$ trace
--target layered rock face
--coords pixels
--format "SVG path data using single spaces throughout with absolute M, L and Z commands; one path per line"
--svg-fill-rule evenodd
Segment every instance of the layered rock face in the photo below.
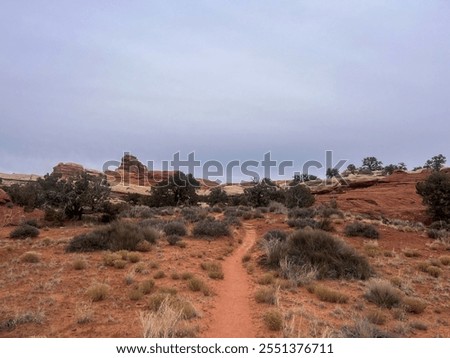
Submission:
M 58 163 L 53 169 L 53 174 L 61 176 L 61 178 L 65 179 L 71 177 L 80 175 L 84 173 L 90 174 L 91 175 L 98 176 L 102 175 L 102 173 L 98 171 L 90 169 L 85 169 L 82 165 L 75 163 Z
M 172 171 L 149 171 L 148 167 L 143 164 L 134 156 L 128 153 L 126 153 L 122 158 L 120 167 L 113 171 L 109 171 L 105 173 L 108 177 L 108 181 L 115 184 L 120 184 L 123 186 L 138 186 L 149 187 L 154 185 L 161 181 L 166 180 L 175 173 Z

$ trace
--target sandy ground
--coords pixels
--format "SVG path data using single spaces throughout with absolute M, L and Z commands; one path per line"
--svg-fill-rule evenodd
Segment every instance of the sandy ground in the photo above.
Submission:
M 425 310 L 417 315 L 398 308 L 391 309 L 379 308 L 364 298 L 368 282 L 353 280 L 325 280 L 318 283 L 347 295 L 349 302 L 340 304 L 321 301 L 305 287 L 295 287 L 272 271 L 277 297 L 276 305 L 256 303 L 255 292 L 265 285 L 261 284 L 261 277 L 271 272 L 259 264 L 263 253 L 257 242 L 268 230 L 279 229 L 291 232 L 285 214 L 266 213 L 263 218 L 244 221 L 242 227 L 233 231 L 233 236 L 207 241 L 188 236 L 184 239 L 186 248 L 171 246 L 163 239 L 149 252 L 139 253 L 140 262 L 129 262 L 121 269 L 104 265 L 104 252 L 80 254 L 65 253 L 65 245 L 76 235 L 93 230 L 93 224 L 71 224 L 58 228 L 43 228 L 38 238 L 23 240 L 11 240 L 8 235 L 23 218 L 42 218 L 41 212 L 24 213 L 22 209 L 0 207 L 0 337 L 141 337 L 143 333 L 139 315 L 148 311 L 148 302 L 152 293 L 172 289 L 195 306 L 199 315 L 187 322 L 193 335 L 200 337 L 337 337 L 343 326 L 351 325 L 376 313 L 384 318 L 377 327 L 398 337 L 450 337 L 450 266 L 439 264 L 441 258 L 450 255 L 449 248 L 428 238 L 424 229 L 412 223 L 426 217 L 425 210 L 414 189 L 415 181 L 402 177 L 397 180 L 367 188 L 320 196 L 317 204 L 335 199 L 345 214 L 345 218 L 333 217 L 334 235 L 341 237 L 369 260 L 376 277 L 395 282 L 406 296 L 422 299 L 426 304 Z M 343 235 L 344 225 L 357 219 L 375 225 L 380 233 L 380 239 L 375 241 L 358 237 L 348 238 Z M 271 331 L 264 325 L 263 314 L 274 307 L 283 313 L 284 325 L 282 331 Z M 213 294 L 206 296 L 200 292 L 191 292 L 186 281 L 180 278 L 184 273 L 191 273 L 200 278 L 211 288 Z M 156 283 L 155 291 L 137 300 L 130 299 L 129 295 L 134 286 L 152 277 Z M 86 292 L 89 287 L 97 282 L 109 285 L 109 293 L 104 301 L 92 302 Z M 199 264 L 209 261 L 222 263 L 224 280 L 211 280 Z M 434 278 L 417 267 L 431 261 L 440 271 L 440 275 Z M 22 262 L 22 255 L 30 251 L 36 252 L 40 260 L 36 263 Z M 77 271 L 72 264 L 81 257 L 87 262 L 86 268 Z M 249 255 L 247 263 L 242 263 L 243 255 Z

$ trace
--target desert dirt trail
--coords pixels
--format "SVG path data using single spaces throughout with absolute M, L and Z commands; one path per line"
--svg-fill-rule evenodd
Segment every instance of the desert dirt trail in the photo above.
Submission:
M 224 280 L 220 282 L 216 290 L 216 295 L 215 306 L 212 312 L 212 320 L 204 336 L 210 338 L 249 338 L 256 337 L 256 328 L 252 321 L 252 314 L 250 303 L 250 288 L 249 277 L 245 269 L 242 264 L 242 258 L 250 247 L 255 243 L 256 235 L 254 228 L 248 224 L 244 224 L 245 234 L 243 242 L 223 264 Z

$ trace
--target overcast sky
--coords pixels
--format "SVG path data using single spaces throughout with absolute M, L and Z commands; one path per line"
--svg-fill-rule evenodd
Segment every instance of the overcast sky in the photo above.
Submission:
M 142 162 L 169 160 L 179 150 L 182 158 L 194 150 L 199 160 L 261 160 L 269 150 L 275 160 L 293 160 L 300 163 L 313 159 L 324 162 L 325 150 L 333 150 L 335 159 L 347 159 L 359 166 L 363 157 L 375 156 L 386 164 L 404 161 L 410 167 L 421 165 L 432 156 L 441 153 L 450 157 L 450 1 L 431 0 L 239 1 L 119 1 L 109 0 L 81 1 L 1 0 L 0 5 L 0 172 L 46 174 L 59 162 L 75 162 L 100 170 L 105 161 L 119 159 L 125 151 L 136 154 Z

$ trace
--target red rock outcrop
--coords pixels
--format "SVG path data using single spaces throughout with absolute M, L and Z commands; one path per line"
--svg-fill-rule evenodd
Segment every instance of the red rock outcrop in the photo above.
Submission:
M 4 190 L 0 189 L 0 205 L 3 205 L 9 202 L 11 202 L 11 198 L 9 196 Z

